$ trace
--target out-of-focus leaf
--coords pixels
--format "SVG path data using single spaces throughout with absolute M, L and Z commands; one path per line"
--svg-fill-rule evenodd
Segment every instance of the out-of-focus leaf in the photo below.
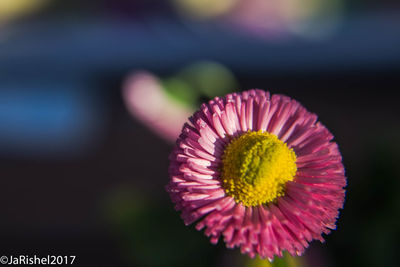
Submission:
M 185 106 L 193 108 L 196 107 L 198 96 L 199 98 L 199 92 L 193 88 L 189 80 L 189 82 L 186 81 L 177 77 L 172 77 L 162 81 L 162 85 L 169 96 L 176 100 Z
M 220 95 L 224 95 L 238 88 L 237 82 L 234 76 L 229 69 L 220 64 L 214 62 L 202 61 L 189 66 L 181 71 L 177 76 L 188 83 L 200 94 L 210 98 Z
M 233 74 L 227 68 L 220 64 L 213 62 L 204 61 L 204 62 L 195 63 L 186 67 L 175 75 L 165 79 L 162 81 L 162 85 L 169 96 L 186 106 L 195 109 L 207 99 L 210 99 L 216 96 L 224 95 L 238 88 L 238 84 Z

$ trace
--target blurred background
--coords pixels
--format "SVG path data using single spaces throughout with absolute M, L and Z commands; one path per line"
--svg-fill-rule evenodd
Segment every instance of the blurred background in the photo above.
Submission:
M 98 0 L 94 1 L 0 0 L 0 239 L 0 255 L 76 255 L 75 266 L 271 266 L 268 261 L 251 260 L 237 251 L 226 249 L 222 242 L 215 246 L 210 244 L 205 236 L 191 227 L 185 227 L 164 189 L 168 181 L 168 157 L 183 122 L 201 103 L 215 96 L 233 91 L 260 88 L 287 95 L 298 100 L 309 110 L 318 114 L 320 119 L 334 134 L 342 153 L 348 179 L 346 202 L 337 223 L 338 229 L 326 237 L 327 243 L 312 242 L 304 257 L 276 259 L 273 266 L 399 266 L 398 247 L 400 240 L 400 169 L 399 165 L 400 135 L 399 103 L 400 65 L 400 2 L 395 0 L 168 0 Z

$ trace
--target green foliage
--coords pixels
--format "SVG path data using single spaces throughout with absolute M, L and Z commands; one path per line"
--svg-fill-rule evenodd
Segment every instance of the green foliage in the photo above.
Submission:
M 238 86 L 233 74 L 228 69 L 221 65 L 213 62 L 199 62 L 185 68 L 172 77 L 164 79 L 162 83 L 168 95 L 182 104 L 195 109 L 204 101 L 219 95 L 224 95 L 232 91 L 237 89 Z

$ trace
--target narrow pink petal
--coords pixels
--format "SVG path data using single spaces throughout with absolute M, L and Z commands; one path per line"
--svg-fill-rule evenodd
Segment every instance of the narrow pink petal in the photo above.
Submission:
M 246 121 L 247 129 L 252 130 L 253 130 L 253 98 L 248 98 L 246 104 Z

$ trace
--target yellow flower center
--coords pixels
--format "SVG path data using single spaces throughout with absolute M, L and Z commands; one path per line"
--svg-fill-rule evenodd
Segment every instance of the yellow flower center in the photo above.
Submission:
M 286 182 L 293 180 L 297 170 L 296 161 L 296 156 L 293 150 L 288 148 L 286 144 L 277 138 L 277 136 L 269 133 L 260 131 L 258 132 L 248 132 L 233 140 L 228 144 L 222 157 L 221 181 L 226 193 L 234 198 L 236 202 L 240 202 L 246 206 L 255 206 L 274 201 L 276 198 L 284 195 Z

